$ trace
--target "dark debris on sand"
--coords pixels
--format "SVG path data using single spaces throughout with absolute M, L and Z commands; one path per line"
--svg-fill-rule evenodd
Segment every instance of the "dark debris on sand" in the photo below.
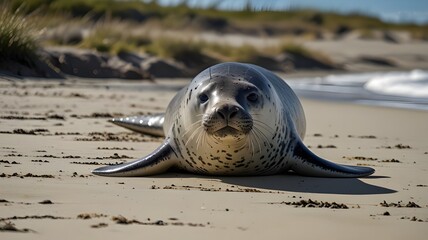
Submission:
M 41 204 L 46 205 L 51 204 L 55 204 L 50 200 L 44 200 L 38 203 Z
M 428 222 L 428 220 L 426 220 L 420 219 L 415 216 L 411 217 L 401 217 L 401 219 L 407 219 L 413 222 Z
M 77 132 L 56 132 L 53 134 L 57 136 L 66 135 L 82 135 L 81 133 Z
M 55 114 L 51 114 L 53 115 L 47 115 L 48 120 L 49 119 L 60 120 L 65 120 L 65 117 L 61 115 Z
M 348 135 L 348 138 L 354 138 L 369 139 L 376 139 L 377 137 L 373 135 L 362 135 L 360 136 Z
M 125 115 L 121 113 L 100 113 L 96 112 L 88 115 L 80 115 L 74 114 L 70 115 L 70 117 L 75 118 L 81 119 L 84 118 L 113 118 L 122 117 Z
M 15 226 L 15 224 L 9 221 L 0 221 L 0 232 L 23 232 L 21 233 L 36 232 L 32 230 L 27 228 L 20 229 Z
M 136 142 L 156 142 L 161 141 L 162 138 L 151 137 L 145 136 L 141 134 L 133 132 L 121 132 L 117 133 L 107 132 L 90 132 L 87 137 L 76 138 L 75 140 L 78 141 L 115 141 Z
M 7 160 L 0 160 L 0 163 L 9 164 L 21 164 L 18 162 L 14 161 L 10 162 Z
M 273 202 L 268 204 L 282 204 L 289 205 L 297 207 L 316 208 L 321 208 L 340 209 L 348 209 L 350 208 L 346 205 L 342 203 L 331 202 L 326 202 L 308 199 L 309 200 L 303 200 L 295 202 L 287 202 L 285 201 L 277 203 Z
M 394 159 L 389 159 L 381 160 L 380 162 L 395 163 L 400 163 L 400 161 L 396 159 L 392 158 Z
M 119 165 L 125 163 L 123 162 L 107 163 L 98 162 L 94 161 L 90 162 L 82 162 L 72 161 L 74 162 L 70 162 L 70 164 L 74 164 L 89 165 Z
M 49 174 L 45 174 L 39 175 L 30 173 L 24 174 L 26 175 L 16 173 L 10 174 L 1 173 L 0 176 L 0 178 L 6 178 L 15 177 L 24 178 L 28 177 L 39 178 L 55 178 L 55 176 Z
M 169 222 L 161 220 L 154 221 L 150 221 L 150 219 L 147 221 L 142 221 L 136 220 L 134 219 L 130 220 L 121 215 L 117 216 L 114 216 L 110 219 L 118 224 L 128 225 L 129 224 L 147 225 L 160 226 L 170 226 L 168 225 L 177 226 L 183 226 L 200 227 L 204 227 L 207 225 L 200 223 L 188 223 L 180 222 L 176 220 Z
M 40 135 L 45 133 L 49 133 L 49 130 L 47 129 L 35 129 L 29 130 L 19 129 L 15 129 L 12 131 L 0 131 L 0 133 L 5 134 L 18 134 L 35 135 Z
M 196 190 L 214 192 L 237 192 L 258 193 L 277 193 L 279 194 L 283 192 L 277 191 L 269 191 L 261 190 L 253 188 L 244 188 L 232 186 L 229 188 L 216 188 L 212 187 L 196 186 L 185 185 L 179 186 L 181 185 L 170 184 L 172 185 L 165 186 L 161 189 L 183 190 Z M 155 185 L 152 185 L 151 189 L 159 189 L 161 188 Z
M 54 220 L 61 219 L 71 219 L 67 217 L 54 216 L 50 215 L 28 215 L 26 216 L 16 216 L 5 218 L 0 218 L 0 221 L 13 220 L 33 219 L 50 219 Z
M 356 156 L 349 157 L 343 156 L 344 159 L 353 160 L 358 160 L 371 161 L 375 161 L 379 159 L 372 157 Z
M 37 156 L 35 157 L 48 158 L 60 158 L 60 157 L 50 154 L 46 154 L 44 155 Z
M 96 149 L 101 150 L 135 150 L 134 148 L 118 147 L 99 147 Z
M 31 160 L 31 162 L 42 163 L 49 163 L 49 161 L 47 160 Z
M 405 145 L 400 143 L 401 144 L 397 144 L 393 146 L 383 146 L 383 148 L 390 149 L 411 149 L 413 148 L 409 145 Z
M 407 204 L 405 204 L 401 201 L 399 201 L 396 203 L 393 202 L 389 203 L 388 204 L 385 200 L 379 204 L 381 205 L 379 206 L 386 207 L 395 207 L 399 208 L 403 207 L 410 208 L 422 208 L 419 205 L 414 202 L 409 201 Z
M 9 116 L 0 116 L 0 119 L 13 120 L 40 120 L 44 121 L 48 119 L 44 117 L 34 117 L 18 116 L 11 116 L 7 115 Z
M 91 225 L 91 228 L 101 228 L 106 227 L 109 225 L 106 223 L 97 223 L 99 224 L 95 224 Z
M 338 148 L 334 145 L 319 145 L 316 147 L 321 149 L 324 148 Z
M 82 213 L 77 216 L 78 219 L 83 219 L 87 220 L 85 219 L 101 218 L 108 217 L 108 216 L 104 214 L 90 213 Z

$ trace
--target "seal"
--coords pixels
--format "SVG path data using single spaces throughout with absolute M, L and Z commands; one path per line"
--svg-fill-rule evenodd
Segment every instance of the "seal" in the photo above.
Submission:
M 162 173 L 171 168 L 176 168 L 193 173 L 211 175 L 270 175 L 292 171 L 298 174 L 317 177 L 364 177 L 373 173 L 374 169 L 367 167 L 341 165 L 322 159 L 310 151 L 303 143 L 306 125 L 305 116 L 299 99 L 285 81 L 273 73 L 257 65 L 230 62 L 214 65 L 199 74 L 171 100 L 164 115 L 142 116 L 114 119 L 111 122 L 134 131 L 159 136 L 165 136 L 164 142 L 149 155 L 138 160 L 124 164 L 100 167 L 92 171 L 95 175 L 122 177 L 148 176 Z

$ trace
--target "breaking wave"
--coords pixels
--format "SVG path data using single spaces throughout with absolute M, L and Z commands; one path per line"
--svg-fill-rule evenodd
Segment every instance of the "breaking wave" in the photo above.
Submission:
M 428 70 L 413 70 L 406 72 L 384 72 L 364 73 L 338 74 L 321 77 L 290 79 L 289 83 L 292 88 L 301 96 L 320 99 L 327 99 L 339 101 L 348 101 L 372 105 L 378 105 L 394 107 L 428 110 Z
M 385 95 L 390 95 L 407 97 L 420 98 L 428 98 L 428 71 L 414 70 L 410 72 L 402 72 L 392 73 L 374 77 L 369 80 L 364 84 L 364 88 L 372 92 Z

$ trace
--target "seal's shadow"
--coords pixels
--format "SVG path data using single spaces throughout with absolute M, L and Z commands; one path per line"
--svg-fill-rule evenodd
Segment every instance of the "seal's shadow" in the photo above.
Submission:
M 181 178 L 192 177 L 210 179 L 216 179 L 228 184 L 249 188 L 257 188 L 272 191 L 302 192 L 309 193 L 334 194 L 362 195 L 387 194 L 398 192 L 394 190 L 369 184 L 364 182 L 357 178 L 322 178 L 301 176 L 290 173 L 280 175 L 264 176 L 256 176 L 242 177 L 230 176 L 226 177 L 222 176 L 199 176 L 183 173 L 175 172 L 179 174 L 172 176 L 169 174 L 164 174 L 163 177 L 183 177 Z M 377 176 L 371 176 L 364 179 L 374 179 L 387 178 L 389 177 Z
M 395 190 L 377 186 L 366 183 L 357 178 L 326 178 L 308 177 L 291 174 L 284 175 L 265 176 L 247 177 L 221 177 L 219 178 L 222 182 L 246 187 L 278 191 L 300 192 L 311 193 L 336 194 L 362 195 L 395 193 Z M 382 177 L 371 177 L 374 178 L 384 178 Z

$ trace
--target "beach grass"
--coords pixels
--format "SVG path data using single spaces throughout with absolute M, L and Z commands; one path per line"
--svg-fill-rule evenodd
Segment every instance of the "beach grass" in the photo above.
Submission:
M 283 52 L 314 59 L 332 65 L 331 59 L 323 53 L 306 48 L 300 44 L 295 44 L 301 39 L 319 37 L 326 33 L 338 34 L 342 31 L 346 32 L 356 30 L 366 39 L 376 38 L 379 31 L 392 30 L 407 31 L 414 39 L 428 39 L 428 27 L 411 24 L 386 23 L 374 17 L 356 13 L 346 15 L 332 12 L 321 12 L 309 9 L 274 10 L 270 9 L 254 9 L 249 5 L 239 10 L 220 10 L 216 4 L 203 8 L 191 7 L 188 1 L 181 1 L 180 4 L 165 6 L 156 1 L 80 0 L 73 1 L 63 0 L 0 0 L 0 4 L 6 2 L 8 7 L 1 10 L 1 58 L 14 60 L 28 63 L 35 54 L 40 46 L 59 45 L 68 45 L 113 54 L 121 52 L 131 52 L 146 53 L 164 58 L 174 59 L 181 62 L 191 59 L 196 62 L 207 57 L 220 61 L 233 61 L 250 62 L 260 56 L 274 58 Z M 253 35 L 264 37 L 274 35 L 278 38 L 286 39 L 275 46 L 254 45 L 243 43 L 239 45 L 222 42 L 206 41 L 191 35 L 209 31 L 220 33 L 236 33 L 244 36 Z M 53 34 L 45 34 L 37 42 L 33 33 L 35 29 Z M 171 29 L 174 34 L 163 34 Z M 72 36 L 64 41 L 64 35 Z M 28 18 L 32 19 L 29 27 Z M 152 34 L 157 31 L 162 34 Z M 73 39 L 75 32 L 77 39 Z
M 31 25 L 24 16 L 20 14 L 18 10 L 12 12 L 8 6 L 2 5 L 4 6 L 0 6 L 0 61 L 16 61 L 25 64 L 30 65 L 35 56 L 38 46 L 36 39 L 32 31 Z
M 217 29 L 234 29 L 238 31 L 250 31 L 254 33 L 261 32 L 271 34 L 316 34 L 323 31 L 329 31 L 333 32 L 343 29 L 364 31 L 377 29 L 384 30 L 397 30 L 410 32 L 413 37 L 426 39 L 428 35 L 427 25 L 388 23 L 375 17 L 359 13 L 343 14 L 332 12 L 322 12 L 310 9 L 292 9 L 288 10 L 260 9 L 255 10 L 250 4 L 241 9 L 224 11 L 218 8 L 218 3 L 204 8 L 191 6 L 188 1 L 182 1 L 178 4 L 165 6 L 156 1 L 138 1 L 134 0 L 128 1 L 106 0 L 77 0 L 73 1 L 63 0 L 10 0 L 11 5 L 14 9 L 21 8 L 26 13 L 31 13 L 37 10 L 41 10 L 48 15 L 62 14 L 77 18 L 88 17 L 95 21 L 104 18 L 115 18 L 128 21 L 138 22 L 157 21 L 163 27 L 180 29 L 184 27 L 203 28 L 211 27 Z
M 139 34 L 137 35 L 133 34 L 129 31 L 125 31 L 122 29 L 132 29 L 136 28 L 135 24 L 127 22 L 117 20 L 113 20 L 103 19 L 104 20 L 97 21 L 95 25 L 91 27 L 90 34 L 82 40 L 82 42 L 78 44 L 79 47 L 84 48 L 94 49 L 101 52 L 107 52 L 112 54 L 116 54 L 120 52 L 126 51 L 124 52 L 142 51 L 144 47 L 151 43 L 151 39 L 143 34 Z
M 280 43 L 276 50 L 277 53 L 287 53 L 304 57 L 316 59 L 324 63 L 332 64 L 333 62 L 328 56 L 321 52 L 315 50 L 309 49 L 300 44 L 290 41 L 287 41 Z
M 225 61 L 235 61 L 248 62 L 254 57 L 260 54 L 260 50 L 253 46 L 248 44 L 246 44 L 239 46 L 234 46 L 225 44 L 211 43 L 205 43 L 204 51 L 209 54 L 217 57 Z

